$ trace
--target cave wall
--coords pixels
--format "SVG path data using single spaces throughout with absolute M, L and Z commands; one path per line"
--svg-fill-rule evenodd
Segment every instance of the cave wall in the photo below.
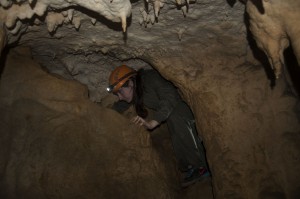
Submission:
M 1 127 L 2 146 L 1 175 L 1 193 L 3 197 L 12 198 L 24 197 L 55 198 L 62 196 L 66 198 L 81 197 L 91 198 L 96 197 L 116 198 L 120 195 L 130 198 L 137 197 L 188 198 L 186 194 L 177 195 L 173 185 L 178 181 L 163 163 L 160 156 L 150 146 L 149 133 L 129 125 L 127 119 L 88 100 L 87 89 L 81 84 L 72 81 L 50 76 L 26 55 L 18 53 L 9 57 L 1 77 L 1 110 L 2 114 Z M 201 54 L 201 59 L 193 59 L 193 51 L 181 48 L 182 56 L 166 56 L 166 54 L 150 54 L 141 58 L 147 60 L 179 87 L 182 95 L 194 112 L 200 137 L 204 140 L 211 172 L 215 198 L 297 198 L 299 194 L 299 100 L 283 78 L 277 80 L 275 88 L 271 90 L 270 83 L 262 67 L 254 58 L 251 63 L 242 59 L 228 60 L 221 48 L 217 58 L 211 56 L 210 48 Z M 203 195 L 202 184 L 195 186 L 193 197 Z M 130 172 L 142 167 L 141 176 Z M 131 192 L 141 188 L 143 192 Z M 119 189 L 114 189 L 117 182 Z M 124 159 L 118 160 L 121 155 Z M 155 196 L 151 195 L 155 191 Z
M 296 57 L 299 57 L 298 42 L 299 28 L 299 5 L 297 1 L 247 1 L 246 8 L 250 21 L 250 28 L 258 46 L 266 53 L 278 79 L 272 88 L 267 70 L 268 66 L 263 66 L 260 60 L 255 59 L 253 53 L 259 49 L 249 47 L 249 33 L 246 28 L 241 4 L 236 4 L 232 10 L 225 2 L 215 1 L 202 1 L 190 6 L 188 17 L 177 17 L 178 10 L 170 7 L 161 10 L 158 23 L 154 23 L 150 20 L 154 10 L 140 20 L 134 16 L 143 17 L 144 12 L 138 9 L 139 2 L 133 5 L 133 18 L 125 34 L 120 34 L 122 24 L 111 24 L 102 19 L 96 23 L 93 17 L 100 16 L 75 10 L 71 17 L 60 9 L 43 12 L 50 16 L 44 25 L 40 18 L 35 18 L 34 25 L 19 24 L 32 17 L 23 15 L 18 18 L 6 18 L 1 11 L 1 21 L 8 19 L 8 28 L 3 28 L 1 35 L 2 47 L 8 44 L 29 45 L 34 51 L 46 56 L 44 64 L 50 63 L 46 70 L 56 70 L 59 74 L 67 73 L 67 78 L 74 79 L 77 74 L 73 67 L 77 62 L 76 55 L 86 56 L 93 54 L 97 60 L 97 54 L 113 57 L 116 64 L 98 64 L 106 62 L 102 60 L 94 62 L 97 74 L 102 74 L 102 87 L 110 68 L 131 59 L 139 59 L 149 64 L 180 88 L 183 97 L 190 105 L 195 115 L 200 136 L 204 141 L 212 174 L 213 189 L 216 198 L 299 198 L 299 102 L 298 94 L 294 92 L 288 79 L 290 74 L 279 76 L 279 72 L 284 65 L 283 51 L 291 42 Z M 40 3 L 47 6 L 68 9 L 65 5 Z M 84 74 L 84 68 L 95 59 L 87 59 L 81 69 Z M 93 95 L 93 101 L 99 101 L 99 91 Z M 142 63 L 132 61 L 134 66 Z M 2 123 L 7 128 L 12 128 L 5 123 Z M 95 7 L 96 12 L 100 13 L 99 8 Z M 69 102 L 61 108 L 70 106 Z M 51 103 L 51 107 L 59 105 Z M 170 192 L 166 188 L 163 193 Z M 88 78 L 81 78 L 82 82 Z M 17 92 L 23 92 L 24 88 Z M 0 98 L 6 99 L 5 95 Z
M 92 102 L 88 99 L 86 87 L 73 80 L 66 80 L 48 74 L 32 59 L 28 50 L 22 50 L 11 52 L 7 58 L 6 65 L 1 77 L 0 94 L 1 125 L 0 198 L 117 198 L 121 197 L 126 198 L 176 198 L 169 178 L 170 172 L 160 160 L 158 153 L 153 149 L 149 133 L 144 129 L 129 125 L 129 119 L 110 109 Z
M 299 132 L 300 128 L 299 121 L 299 99 L 297 94 L 292 91 L 291 86 L 286 79 L 282 78 L 277 80 L 275 88 L 271 89 L 270 80 L 266 79 L 266 74 L 261 65 L 254 62 L 247 62 L 243 59 L 228 59 L 222 49 L 219 53 L 214 50 L 214 57 L 208 48 L 201 55 L 198 51 L 195 55 L 192 50 L 187 50 L 182 57 L 155 57 L 154 65 L 180 88 L 184 97 L 190 104 L 195 114 L 200 135 L 203 139 L 207 152 L 209 164 L 213 174 L 213 185 L 216 198 L 299 198 L 299 140 Z M 201 57 L 201 59 L 194 59 L 194 57 Z

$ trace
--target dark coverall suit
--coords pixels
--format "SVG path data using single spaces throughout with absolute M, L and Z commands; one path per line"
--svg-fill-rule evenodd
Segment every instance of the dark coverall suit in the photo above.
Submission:
M 153 70 L 146 70 L 141 73 L 141 77 L 143 82 L 143 97 L 145 106 L 155 111 L 153 117 L 146 119 L 155 120 L 160 123 L 166 121 L 170 132 L 175 155 L 177 159 L 179 168 L 181 171 L 185 171 L 191 166 L 196 167 L 204 167 L 208 170 L 207 166 L 204 149 L 201 141 L 197 134 L 193 114 L 188 106 L 181 98 L 176 88 L 173 84 L 161 77 L 159 73 Z M 112 108 L 119 112 L 123 112 L 129 108 L 130 104 L 124 101 L 117 101 Z

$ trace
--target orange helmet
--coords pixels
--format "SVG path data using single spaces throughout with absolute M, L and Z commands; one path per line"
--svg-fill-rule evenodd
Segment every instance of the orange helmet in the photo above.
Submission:
M 117 93 L 118 91 L 123 85 L 125 83 L 133 76 L 135 76 L 137 72 L 133 69 L 125 65 L 121 65 L 113 70 L 110 75 L 109 80 L 109 86 L 107 87 L 107 91 L 110 92 Z

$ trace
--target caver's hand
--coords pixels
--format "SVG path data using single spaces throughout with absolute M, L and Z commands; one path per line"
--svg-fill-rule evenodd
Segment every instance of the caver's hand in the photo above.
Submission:
M 152 129 L 153 129 L 159 125 L 159 123 L 157 121 L 153 120 L 147 121 L 140 117 L 141 116 L 137 116 L 135 117 L 130 121 L 133 122 L 135 124 L 142 126 L 142 125 L 146 127 L 146 128 L 151 130 Z

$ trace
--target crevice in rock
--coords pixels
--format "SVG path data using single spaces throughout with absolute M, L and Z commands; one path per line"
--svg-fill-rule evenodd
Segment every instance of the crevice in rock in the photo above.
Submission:
M 285 63 L 285 69 L 288 74 L 287 73 L 287 78 L 291 77 L 290 78 L 291 80 L 291 84 L 290 86 L 292 90 L 295 90 L 295 95 L 299 96 L 300 94 L 300 68 L 296 58 L 292 47 L 290 46 L 284 51 Z
M 1 80 L 1 76 L 5 66 L 6 58 L 9 50 L 10 49 L 6 47 L 6 48 L 3 49 L 1 53 L 0 60 L 0 78 Z

